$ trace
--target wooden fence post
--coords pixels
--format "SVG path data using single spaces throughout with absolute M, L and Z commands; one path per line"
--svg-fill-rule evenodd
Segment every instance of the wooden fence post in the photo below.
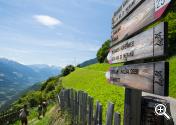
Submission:
M 68 95 L 68 101 L 67 99 L 68 103 L 67 101 L 68 107 L 68 109 L 70 113 L 71 105 L 70 100 L 71 102 L 70 97 L 71 93 L 70 95 L 70 89 L 66 90 L 68 91 L 67 97 Z
M 90 95 L 88 98 L 88 125 L 92 125 L 93 115 L 93 99 Z
M 119 118 L 121 118 L 119 113 L 115 112 L 114 115 L 114 125 L 120 125 L 121 121 L 121 119 Z
M 61 114 L 63 114 L 65 106 L 64 95 L 65 90 L 63 88 L 59 94 L 59 97 L 60 101 L 59 99 L 60 102 Z
M 106 125 L 112 125 L 113 120 L 114 108 L 114 104 L 113 103 L 109 103 L 108 106 L 106 117 Z
M 72 88 L 70 91 L 70 107 L 71 111 L 70 109 L 71 117 L 71 123 L 74 124 L 74 116 L 75 118 L 74 113 L 74 90 Z
M 83 92 L 81 90 L 79 93 L 79 124 L 82 125 L 83 121 Z
M 94 117 L 94 125 L 102 125 L 102 106 L 97 100 L 96 105 L 96 109 Z
M 94 118 L 94 125 L 97 125 L 98 123 L 98 110 L 99 102 L 97 100 L 96 105 L 96 106 Z
M 99 102 L 98 111 L 99 112 L 98 115 L 99 113 L 98 117 L 99 115 L 98 120 L 99 121 L 98 125 L 102 125 L 102 111 L 103 113 L 102 109 L 103 111 L 102 106 Z
M 77 111 L 78 115 L 78 125 L 80 124 L 80 110 L 81 106 L 80 101 L 81 92 L 79 90 L 78 93 L 78 99 L 77 97 L 78 101 L 78 105 L 77 109 L 78 107 L 78 113 Z
M 76 90 L 75 95 L 75 119 L 76 125 L 78 124 L 79 114 L 79 101 L 78 92 Z
M 140 125 L 141 109 L 141 96 L 142 92 L 141 91 L 127 88 L 125 88 L 125 102 L 124 117 L 124 125 Z
M 87 93 L 83 93 L 83 100 L 82 109 L 83 107 L 82 111 L 83 117 L 83 121 L 82 125 L 86 125 L 87 123 L 87 118 L 86 120 L 87 116 Z

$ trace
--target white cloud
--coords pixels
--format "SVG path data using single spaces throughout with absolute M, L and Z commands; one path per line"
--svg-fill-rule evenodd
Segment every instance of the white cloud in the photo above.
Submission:
M 45 26 L 52 27 L 52 26 L 61 25 L 62 23 L 60 20 L 50 16 L 46 15 L 34 15 L 33 17 L 36 21 Z

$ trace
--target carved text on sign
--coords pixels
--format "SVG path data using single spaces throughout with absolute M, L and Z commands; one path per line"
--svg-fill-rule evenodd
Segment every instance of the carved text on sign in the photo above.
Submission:
M 127 65 L 118 67 L 114 67 L 110 68 L 109 72 L 110 74 L 109 81 L 114 84 L 127 87 L 128 88 L 138 89 L 143 91 L 160 95 L 164 95 L 166 94 L 167 82 L 169 81 L 166 81 L 168 76 L 167 72 L 164 71 L 168 70 L 166 66 L 166 62 L 154 62 L 152 63 L 147 63 L 139 64 Z
M 142 0 L 125 0 L 124 2 L 114 14 L 114 15 L 112 19 L 112 25 L 113 27 L 118 24 L 122 19 L 123 21 L 123 18 L 129 14 L 132 10 L 142 2 L 144 1 Z
M 154 27 L 135 36 L 120 43 L 112 47 L 111 48 L 107 58 L 110 64 L 114 63 L 118 63 L 130 61 L 134 60 L 143 59 L 154 57 L 163 56 L 165 55 L 165 51 L 167 46 L 167 36 L 164 34 L 167 34 L 167 30 L 165 30 L 168 24 L 163 22 Z
M 159 34 L 154 34 L 154 36 L 155 40 L 156 40 L 154 45 L 163 46 L 164 44 L 164 37 L 162 36 L 162 32 L 157 33 Z
M 156 0 L 145 0 L 131 13 L 124 19 L 121 22 L 114 26 L 112 30 L 112 34 L 111 38 L 112 38 L 111 46 L 113 46 L 118 43 L 128 38 L 136 33 L 137 33 L 145 27 L 152 23 L 161 17 L 167 8 L 167 7 L 171 0 L 165 0 L 164 4 L 162 4 L 162 1 L 158 3 L 158 1 Z M 116 22 L 114 23 L 116 24 Z

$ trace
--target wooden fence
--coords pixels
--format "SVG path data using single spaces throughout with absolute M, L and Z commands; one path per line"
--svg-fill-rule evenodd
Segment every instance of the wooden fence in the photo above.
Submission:
M 14 110 L 12 111 L 4 112 L 0 113 L 0 124 L 3 125 L 7 125 L 14 122 L 19 119 L 19 110 Z
M 74 125 L 101 125 L 103 124 L 102 115 L 102 111 L 103 109 L 101 103 L 98 101 L 96 101 L 96 105 L 94 107 L 94 99 L 86 93 L 82 91 L 76 91 L 72 89 L 62 89 L 58 96 L 58 98 L 62 113 L 66 112 L 70 115 L 71 119 L 71 124 Z M 116 112 L 114 114 L 114 104 L 109 102 L 108 105 L 108 107 L 106 115 L 106 125 L 120 125 L 120 114 Z M 113 119 L 114 116 L 114 121 Z

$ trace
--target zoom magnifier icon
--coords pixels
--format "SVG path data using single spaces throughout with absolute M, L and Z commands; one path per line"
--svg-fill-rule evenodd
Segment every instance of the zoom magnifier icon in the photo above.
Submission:
M 164 104 L 159 104 L 155 106 L 155 113 L 159 116 L 163 116 L 168 120 L 172 119 L 171 118 L 167 113 L 166 110 L 167 112 L 166 107 Z

